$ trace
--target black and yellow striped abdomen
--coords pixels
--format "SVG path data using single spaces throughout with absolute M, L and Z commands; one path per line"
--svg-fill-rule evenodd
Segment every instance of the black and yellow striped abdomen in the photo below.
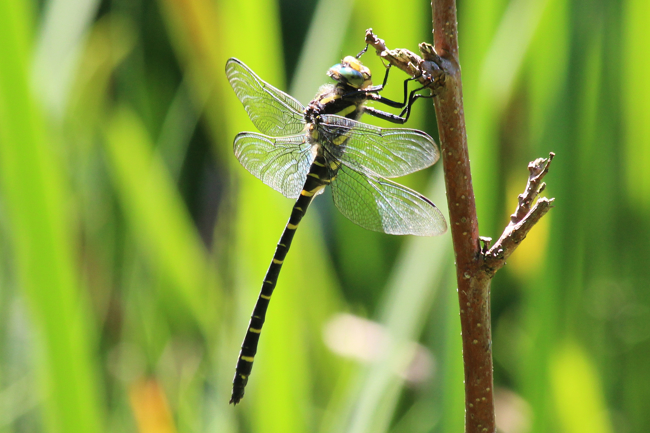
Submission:
M 318 192 L 331 182 L 330 175 L 333 171 L 325 167 L 325 159 L 319 154 L 313 162 L 300 195 L 293 207 L 291 215 L 278 244 L 274 255 L 263 282 L 261 290 L 250 320 L 246 335 L 242 344 L 233 381 L 233 388 L 230 403 L 237 404 L 244 395 L 246 384 L 251 373 L 262 329 L 271 297 L 276 286 L 281 268 L 288 252 L 297 228 L 313 199 Z

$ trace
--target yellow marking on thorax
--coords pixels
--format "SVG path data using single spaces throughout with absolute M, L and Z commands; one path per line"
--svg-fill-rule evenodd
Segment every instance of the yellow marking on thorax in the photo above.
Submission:
M 337 99 L 340 99 L 341 97 L 341 96 L 337 94 L 333 94 L 335 95 L 328 96 L 320 100 L 320 103 L 324 105 L 325 105 Z
M 353 104 L 345 108 L 337 113 L 334 114 L 344 117 L 349 114 L 353 112 L 357 109 L 357 106 Z
M 313 164 L 314 164 L 320 167 L 324 167 L 325 165 L 315 160 L 314 159 Z
M 340 167 L 341 163 L 336 161 L 332 161 L 331 163 L 330 161 L 330 167 L 332 170 L 336 170 Z

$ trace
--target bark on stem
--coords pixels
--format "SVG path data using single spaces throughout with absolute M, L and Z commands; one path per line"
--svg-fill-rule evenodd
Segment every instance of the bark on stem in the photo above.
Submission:
M 482 262 L 478 225 L 471 174 L 464 115 L 460 66 L 458 62 L 458 38 L 455 0 L 433 0 L 432 4 L 435 52 L 445 61 L 445 86 L 440 89 L 434 101 L 439 131 L 449 209 L 450 224 L 455 255 L 462 335 L 465 382 L 465 432 L 470 433 L 492 433 L 496 431 L 493 391 L 493 375 L 490 306 L 489 297 L 491 278 L 481 270 Z

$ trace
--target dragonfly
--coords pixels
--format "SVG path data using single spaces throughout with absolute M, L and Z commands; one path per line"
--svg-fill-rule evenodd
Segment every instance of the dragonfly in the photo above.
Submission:
M 230 403 L 237 405 L 242 398 L 250 375 L 270 300 L 297 228 L 313 199 L 330 185 L 334 204 L 348 219 L 366 229 L 396 235 L 436 236 L 448 230 L 445 218 L 437 207 L 422 194 L 388 179 L 403 176 L 431 166 L 438 161 L 440 154 L 434 140 L 426 133 L 415 129 L 397 128 L 382 128 L 358 122 L 363 112 L 398 124 L 406 122 L 414 101 L 422 95 L 414 90 L 407 96 L 409 79 L 404 81 L 404 102 L 394 101 L 383 97 L 379 94 L 387 83 L 389 66 L 381 85 L 372 86 L 371 71 L 358 60 L 365 50 L 355 57 L 348 56 L 327 71 L 334 83 L 323 86 L 313 100 L 305 107 L 294 98 L 264 81 L 240 60 L 231 57 L 226 64 L 226 75 L 235 93 L 253 123 L 260 132 L 241 132 L 234 139 L 234 154 L 244 168 L 267 185 L 291 199 L 296 200 L 263 282 L 238 358 Z M 370 100 L 402 109 L 400 116 L 364 105 Z

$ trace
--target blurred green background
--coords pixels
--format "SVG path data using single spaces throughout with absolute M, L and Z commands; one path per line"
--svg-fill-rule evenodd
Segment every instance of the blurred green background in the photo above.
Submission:
M 0 11 L 0 432 L 461 432 L 463 427 L 463 385 L 457 302 L 449 234 L 438 238 L 401 238 L 364 231 L 337 213 L 328 194 L 318 199 L 299 229 L 272 303 L 246 396 L 238 407 L 227 405 L 236 358 L 262 279 L 293 203 L 252 177 L 234 159 L 231 145 L 236 132 L 254 129 L 225 79 L 225 59 L 236 55 L 267 81 L 307 103 L 323 82 L 328 67 L 363 48 L 364 30 L 370 27 L 392 47 L 417 48 L 417 42 L 431 40 L 429 1 L 169 0 L 3 0 Z M 475 0 L 459 2 L 459 36 L 468 132 L 481 234 L 497 238 L 526 183 L 528 161 L 556 152 L 545 195 L 556 198 L 556 206 L 533 231 L 492 283 L 492 298 L 497 417 L 502 432 L 644 432 L 650 423 L 650 109 L 650 3 L 646 0 Z M 401 180 L 424 193 L 447 212 L 439 165 Z M 419 101 L 409 125 L 437 134 L 430 100 Z M 399 99 L 403 74 L 394 70 L 386 96 Z M 382 78 L 382 65 L 371 51 L 361 59 Z

